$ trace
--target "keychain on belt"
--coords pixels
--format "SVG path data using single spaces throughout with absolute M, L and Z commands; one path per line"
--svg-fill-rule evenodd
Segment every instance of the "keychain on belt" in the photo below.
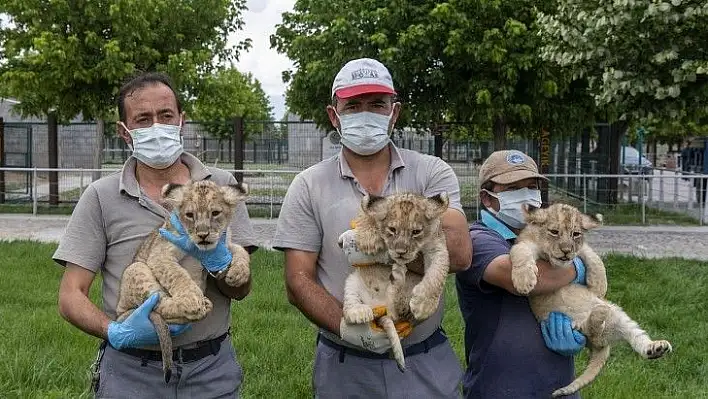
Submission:
M 94 392 L 97 392 L 99 386 L 100 380 L 100 363 L 104 354 L 107 345 L 107 341 L 103 341 L 100 346 L 97 356 L 94 362 L 90 367 L 91 390 Z

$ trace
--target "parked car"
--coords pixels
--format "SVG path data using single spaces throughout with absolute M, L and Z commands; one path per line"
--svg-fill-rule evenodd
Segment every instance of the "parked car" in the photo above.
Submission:
M 629 146 L 623 146 L 620 150 L 620 166 L 623 174 L 640 174 L 649 175 L 653 174 L 653 165 L 643 154 L 640 160 L 639 153 L 636 148 Z

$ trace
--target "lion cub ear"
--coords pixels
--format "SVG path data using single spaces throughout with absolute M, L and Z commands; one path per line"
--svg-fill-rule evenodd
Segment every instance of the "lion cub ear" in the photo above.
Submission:
M 589 230 L 600 226 L 603 222 L 603 218 L 602 214 L 597 213 L 599 214 L 593 215 L 582 214 L 581 219 L 581 225 L 584 230 Z
M 361 202 L 361 207 L 365 214 L 378 220 L 383 220 L 386 215 L 386 205 L 387 201 L 386 197 L 378 196 L 369 194 L 365 194 Z
M 178 207 L 183 201 L 185 185 L 173 183 L 169 183 L 164 185 L 161 191 L 161 194 L 165 201 L 167 203 L 173 208 Z
M 529 224 L 543 224 L 547 219 L 547 214 L 546 210 L 532 206 L 529 204 L 523 204 L 521 208 L 523 213 L 525 217 L 525 221 Z
M 232 184 L 220 187 L 225 202 L 230 205 L 236 205 L 240 201 L 244 200 L 248 194 L 249 188 L 247 184 L 243 182 L 235 184 Z
M 449 195 L 445 192 L 443 192 L 427 198 L 427 205 L 425 213 L 426 218 L 430 220 L 435 219 L 441 216 L 448 209 L 449 203 Z

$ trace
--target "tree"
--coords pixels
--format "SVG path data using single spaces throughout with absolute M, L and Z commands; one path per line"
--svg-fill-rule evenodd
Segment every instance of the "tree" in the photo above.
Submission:
M 253 121 L 268 121 L 272 119 L 272 109 L 267 96 L 263 90 L 259 81 L 250 74 L 244 74 L 232 67 L 225 69 L 221 69 L 209 75 L 204 79 L 200 96 L 194 100 L 193 118 L 204 123 L 212 136 L 220 138 L 232 137 L 233 127 L 231 122 L 234 117 L 239 117 Z M 263 124 L 247 124 L 245 133 L 256 133 L 263 131 Z
M 569 70 L 577 78 L 586 78 L 597 105 L 614 107 L 615 115 L 630 120 L 652 123 L 662 119 L 673 123 L 690 121 L 695 122 L 708 115 L 708 44 L 705 39 L 708 35 L 708 2 L 693 0 L 642 1 L 630 0 L 605 1 L 595 0 L 558 0 L 557 9 L 539 13 L 540 33 L 544 43 L 541 53 L 543 58 Z
M 0 27 L 0 60 L 0 87 L 3 95 L 17 98 L 21 103 L 17 108 L 25 115 L 42 116 L 54 108 L 60 121 L 66 121 L 80 114 L 87 120 L 103 118 L 111 114 L 118 88 L 125 78 L 139 71 L 161 71 L 169 73 L 185 99 L 198 95 L 200 78 L 212 70 L 214 62 L 226 62 L 237 58 L 239 52 L 250 47 L 250 40 L 246 39 L 233 47 L 227 46 L 227 36 L 242 28 L 241 12 L 245 9 L 245 0 L 59 0 L 47 1 L 3 0 L 0 4 L 0 13 L 9 17 L 9 23 Z
M 435 127 L 450 121 L 471 123 L 473 130 L 481 133 L 493 131 L 497 148 L 504 147 L 507 133 L 534 134 L 544 127 L 554 132 L 577 132 L 579 127 L 591 124 L 593 108 L 581 82 L 573 82 L 552 64 L 541 61 L 536 51 L 540 43 L 536 33 L 534 5 L 543 10 L 550 10 L 555 3 L 551 0 L 536 2 L 520 0 L 498 1 L 475 0 L 423 1 L 392 0 L 388 3 L 366 0 L 354 2 L 343 0 L 297 0 L 293 12 L 283 14 L 283 21 L 271 38 L 271 45 L 294 61 L 297 71 L 284 71 L 283 80 L 290 83 L 287 94 L 287 105 L 305 118 L 311 118 L 323 125 L 328 122 L 323 107 L 330 94 L 331 83 L 338 70 L 347 60 L 365 56 L 377 58 L 389 67 L 404 107 L 403 123 Z

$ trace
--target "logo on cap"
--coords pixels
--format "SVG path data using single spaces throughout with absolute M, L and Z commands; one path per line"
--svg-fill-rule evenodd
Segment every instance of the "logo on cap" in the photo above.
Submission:
M 523 155 L 517 152 L 512 152 L 506 158 L 508 163 L 512 165 L 518 165 L 522 164 L 526 161 L 525 160 Z
M 351 74 L 352 80 L 365 79 L 363 78 L 377 79 L 379 76 L 377 71 L 372 69 L 358 69 L 360 70 L 353 71 Z

